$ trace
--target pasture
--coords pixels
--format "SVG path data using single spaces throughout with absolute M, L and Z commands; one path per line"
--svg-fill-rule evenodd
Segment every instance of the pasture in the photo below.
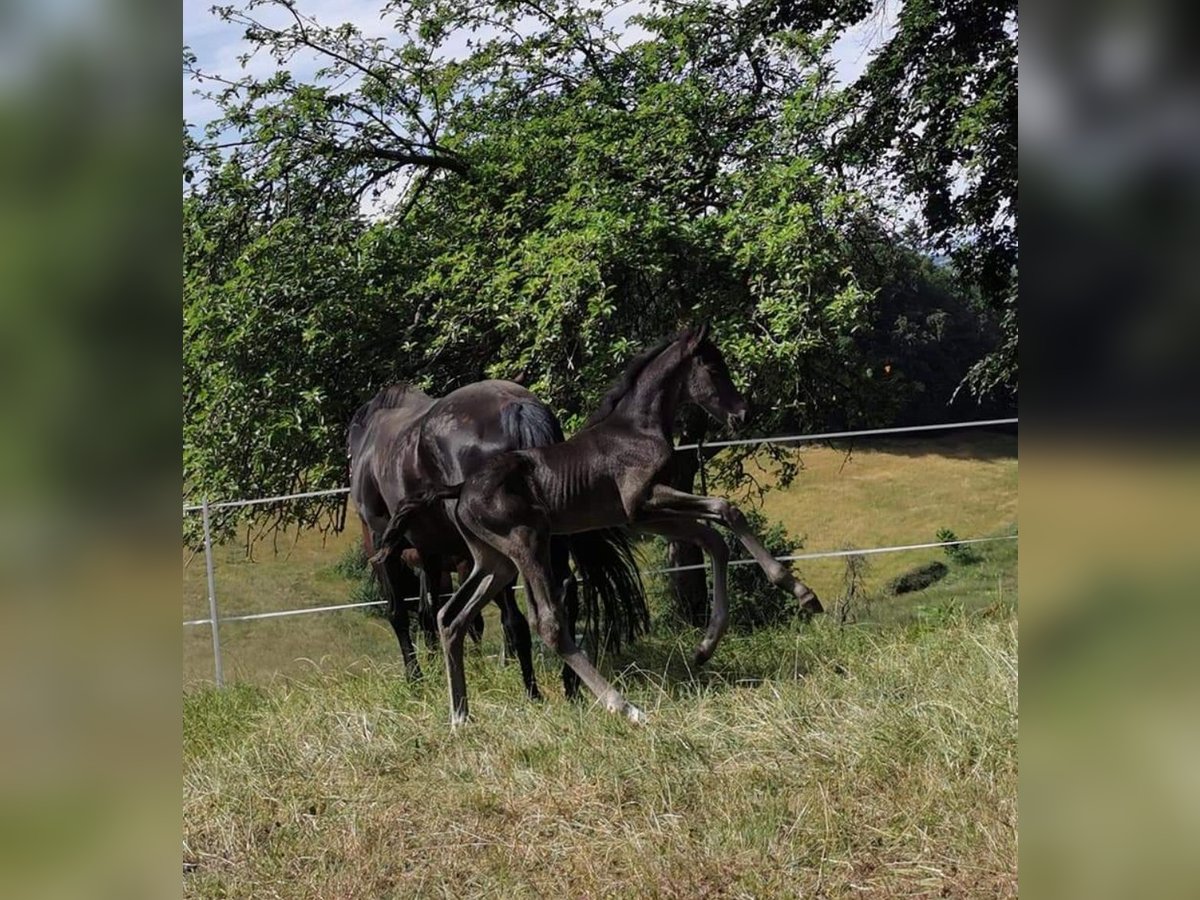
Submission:
M 523 699 L 517 669 L 496 664 L 499 630 L 492 611 L 484 644 L 466 651 L 474 723 L 453 735 L 446 724 L 446 688 L 439 660 L 424 654 L 425 682 L 408 684 L 387 623 L 354 610 L 222 626 L 228 689 L 212 691 L 209 630 L 184 628 L 184 882 L 188 897 L 549 896 L 761 897 L 766 896 L 1007 896 L 1016 894 L 1017 589 L 1015 543 L 983 544 L 973 564 L 951 563 L 946 579 L 916 594 L 884 598 L 881 585 L 908 568 L 945 556 L 940 549 L 872 557 L 866 587 L 876 597 L 857 622 L 840 628 L 832 616 L 748 635 L 730 634 L 706 670 L 691 673 L 685 664 L 698 634 L 660 630 L 602 666 L 652 720 L 645 730 L 562 698 L 555 659 L 534 654 L 547 702 L 534 706 Z M 763 511 L 805 537 L 808 551 L 932 541 L 943 526 L 964 537 L 1011 533 L 1017 521 L 1015 438 L 976 434 L 837 449 L 800 450 L 804 468 L 791 489 L 768 494 Z M 221 548 L 216 571 L 224 614 L 347 602 L 348 582 L 333 568 L 355 533 L 294 536 L 246 561 L 244 544 Z M 800 564 L 799 570 L 828 602 L 837 597 L 845 568 L 841 559 Z M 185 567 L 184 618 L 206 615 L 203 559 Z

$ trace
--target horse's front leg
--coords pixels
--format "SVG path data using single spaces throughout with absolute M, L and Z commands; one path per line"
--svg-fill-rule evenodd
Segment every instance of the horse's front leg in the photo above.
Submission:
M 532 662 L 532 645 L 530 628 L 528 622 L 517 605 L 512 587 L 510 586 L 504 589 L 496 599 L 501 608 L 502 624 L 506 642 L 518 660 L 527 696 L 534 701 L 541 699 Z
M 802 612 L 809 615 L 823 612 L 823 608 L 815 592 L 807 585 L 795 578 L 789 567 L 774 559 L 751 529 L 745 517 L 736 506 L 724 498 L 693 495 L 664 485 L 655 485 L 639 511 L 640 515 L 650 519 L 660 514 L 719 522 L 732 530 L 773 584 L 792 594 L 799 602 Z
M 398 597 L 397 584 L 397 567 L 402 565 L 397 555 L 390 555 L 381 562 L 371 558 L 370 565 L 387 602 L 387 616 L 399 643 L 407 674 L 410 680 L 419 680 L 422 676 L 410 634 L 407 610 L 404 605 L 404 598 Z
M 531 609 L 536 609 L 538 632 L 546 645 L 559 653 L 564 661 L 593 693 L 608 711 L 621 713 L 633 724 L 644 724 L 646 715 L 634 705 L 628 702 L 595 668 L 575 642 L 559 598 L 549 554 L 539 552 L 538 542 L 522 544 L 519 540 L 511 542 L 503 551 L 517 564 L 531 597 Z
M 432 554 L 422 554 L 419 563 L 420 592 L 418 619 L 428 648 L 432 649 L 437 646 L 438 640 L 437 614 L 444 600 L 441 594 L 443 576 L 442 569 L 443 563 L 441 558 Z

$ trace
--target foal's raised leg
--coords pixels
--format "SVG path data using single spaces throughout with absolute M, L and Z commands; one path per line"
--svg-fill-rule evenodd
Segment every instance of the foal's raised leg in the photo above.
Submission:
M 726 543 L 714 529 L 693 519 L 668 517 L 644 521 L 635 521 L 634 526 L 637 530 L 653 533 L 675 540 L 688 541 L 700 547 L 710 559 L 713 567 L 713 592 L 711 612 L 706 634 L 696 649 L 693 659 L 694 665 L 702 665 L 711 657 L 728 626 L 727 567 L 729 552 Z
M 814 591 L 791 573 L 790 568 L 775 560 L 750 528 L 744 516 L 738 508 L 724 498 L 692 495 L 663 485 L 654 485 L 650 495 L 639 510 L 639 514 L 652 519 L 660 513 L 719 522 L 730 528 L 754 558 L 772 583 L 795 596 L 803 611 L 808 614 L 822 613 L 823 609 Z

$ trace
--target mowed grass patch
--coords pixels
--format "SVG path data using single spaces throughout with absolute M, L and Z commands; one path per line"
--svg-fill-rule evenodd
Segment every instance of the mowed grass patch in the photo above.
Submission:
M 516 671 L 468 654 L 474 722 L 456 733 L 447 728 L 444 678 L 408 685 L 398 664 L 368 665 L 351 672 L 323 668 L 261 688 L 192 691 L 185 699 L 184 841 L 186 895 L 194 897 L 272 896 L 306 898 L 381 896 L 487 897 L 1006 896 L 1016 893 L 1016 622 L 1006 601 L 987 613 L 958 612 L 904 626 L 837 626 L 830 620 L 733 639 L 717 655 L 723 667 L 695 677 L 658 667 L 614 663 L 621 686 L 651 714 L 651 725 L 639 730 L 586 704 L 567 704 L 553 686 L 555 670 L 541 667 L 550 698 L 540 705 L 522 700 Z M 664 657 L 682 656 L 692 638 L 656 637 Z
M 802 468 L 789 488 L 768 491 L 761 508 L 770 521 L 780 521 L 794 534 L 805 538 L 804 552 L 907 545 L 937 541 L 937 530 L 948 527 L 962 539 L 1013 533 L 1017 519 L 1017 437 L 980 431 L 913 439 L 866 439 L 833 447 L 815 446 L 789 451 Z M 871 556 L 867 588 L 878 593 L 888 581 L 906 571 L 946 556 L 940 548 Z M 823 597 L 833 597 L 841 588 L 845 564 L 840 559 L 795 562 L 796 571 Z M 764 454 L 761 465 L 752 461 L 746 464 L 761 483 L 772 484 L 777 469 Z
M 214 547 L 215 588 L 222 617 L 353 603 L 350 582 L 335 569 L 339 558 L 362 537 L 356 527 L 348 527 L 341 535 L 294 529 L 254 542 L 249 556 L 244 539 Z M 221 637 L 226 680 L 264 683 L 276 675 L 298 675 L 323 661 L 344 667 L 362 660 L 386 660 L 397 650 L 394 634 L 384 619 L 353 610 L 221 624 Z M 211 629 L 206 625 L 183 628 L 183 678 L 185 687 L 211 682 L 213 675 Z M 183 613 L 185 621 L 208 618 L 207 583 L 203 553 L 184 552 Z M 356 522 L 352 510 L 348 522 Z

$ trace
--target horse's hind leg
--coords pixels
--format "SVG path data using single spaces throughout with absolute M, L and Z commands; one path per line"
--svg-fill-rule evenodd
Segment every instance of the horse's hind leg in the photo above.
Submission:
M 560 536 L 555 536 L 550 538 L 550 557 L 552 576 L 551 584 L 558 591 L 561 598 L 569 635 L 575 637 L 579 611 L 578 596 L 578 584 L 570 570 L 569 544 L 566 539 Z M 580 688 L 580 680 L 578 675 L 570 665 L 564 663 L 562 670 L 562 679 L 565 697 L 573 700 L 579 698 Z
M 540 700 L 541 696 L 537 685 L 532 663 L 531 634 L 529 624 L 517 606 L 512 586 L 505 588 L 497 598 L 500 608 L 505 639 L 512 651 L 518 657 L 523 682 L 528 697 L 533 700 Z
M 463 644 L 468 624 L 482 606 L 512 580 L 517 570 L 497 553 L 476 554 L 475 567 L 448 603 L 438 611 L 438 624 L 445 657 L 450 694 L 451 726 L 465 723 L 469 712 L 463 658 Z
M 477 647 L 480 647 L 484 636 L 485 624 L 483 616 L 482 609 L 466 624 L 467 632 Z M 461 568 L 465 571 L 460 571 L 460 582 L 466 578 L 471 568 L 470 564 L 467 564 Z
M 713 593 L 711 613 L 706 634 L 694 654 L 693 663 L 700 666 L 711 657 L 726 630 L 728 621 L 727 578 L 728 548 L 723 538 L 712 528 L 694 519 L 666 518 L 646 521 L 636 520 L 633 526 L 641 531 L 657 534 L 671 539 L 688 541 L 700 547 L 710 559 L 713 569 Z
M 554 573 L 547 549 L 539 553 L 539 544 L 545 545 L 546 536 L 529 527 L 513 529 L 505 539 L 508 544 L 504 551 L 515 562 L 523 577 L 537 613 L 539 633 L 545 643 L 559 653 L 567 664 L 610 712 L 620 712 L 635 724 L 645 723 L 645 715 L 635 706 L 629 703 L 595 668 L 577 645 L 566 620 L 564 611 L 555 592 Z

